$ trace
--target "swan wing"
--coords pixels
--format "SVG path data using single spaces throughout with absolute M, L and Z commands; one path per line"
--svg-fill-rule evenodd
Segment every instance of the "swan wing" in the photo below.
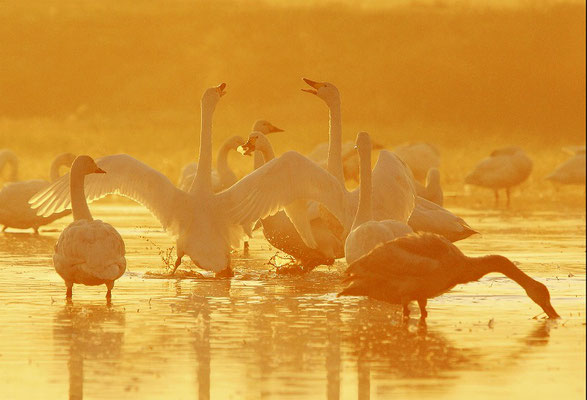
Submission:
M 86 199 L 90 202 L 104 197 L 110 194 L 118 194 L 129 198 L 147 207 L 161 223 L 165 229 L 169 229 L 174 233 L 178 233 L 178 229 L 173 222 L 182 218 L 179 214 L 189 203 L 189 195 L 179 189 L 163 174 L 127 154 L 119 154 L 102 157 L 96 161 L 97 165 L 104 170 L 107 174 L 92 174 L 85 177 L 85 191 Z M 28 201 L 39 215 L 47 216 L 71 207 L 69 184 L 69 172 L 46 189 L 39 192 Z
M 314 162 L 294 151 L 290 151 L 264 165 L 246 176 L 228 189 L 217 194 L 217 198 L 221 201 L 232 223 L 243 225 L 253 224 L 259 219 L 275 214 L 281 209 L 298 200 L 313 200 L 323 204 L 344 225 L 351 218 L 345 206 L 345 191 L 337 179 Z M 300 206 L 295 204 L 286 209 L 286 211 L 298 210 L 287 216 L 295 223 L 299 216 Z M 310 243 L 312 238 L 306 238 Z

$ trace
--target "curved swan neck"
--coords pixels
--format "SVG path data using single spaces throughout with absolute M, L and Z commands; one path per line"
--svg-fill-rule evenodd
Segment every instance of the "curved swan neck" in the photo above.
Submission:
M 60 177 L 59 172 L 60 167 L 63 166 L 67 166 L 67 163 L 63 156 L 57 156 L 53 161 L 50 167 L 50 180 L 51 182 L 55 182 Z
M 257 143 L 256 149 L 254 153 L 254 169 L 257 169 L 275 158 L 275 154 L 272 146 L 268 139 L 264 138 Z
M 85 196 L 84 185 L 84 180 L 85 176 L 74 169 L 70 172 L 70 188 L 71 202 L 74 222 L 75 221 L 83 219 L 87 220 L 92 221 L 93 219 L 89 210 Z
M 216 165 L 219 172 L 227 172 L 232 173 L 228 164 L 228 155 L 230 151 L 232 148 L 228 142 L 227 140 L 221 147 L 218 152 Z
M 14 153 L 8 150 L 0 151 L 0 174 L 4 169 L 6 164 L 10 164 L 11 168 L 11 173 L 8 179 L 10 181 L 17 181 L 18 177 L 18 159 Z
M 342 155 L 342 134 L 341 111 L 340 99 L 332 104 L 329 104 L 330 123 L 329 132 L 329 143 L 327 163 L 327 170 L 337 178 L 343 185 L 345 184 L 344 177 Z
M 470 272 L 475 275 L 473 280 L 477 280 L 487 274 L 494 272 L 501 273 L 514 281 L 525 289 L 537 281 L 534 280 L 518 268 L 509 260 L 503 256 L 495 255 L 490 255 L 488 256 L 473 258 L 469 258 L 470 264 Z
M 364 223 L 373 220 L 372 209 L 372 182 L 371 159 L 371 153 L 370 149 L 359 149 L 360 165 L 359 163 L 360 173 L 359 206 L 352 226 L 352 230 Z
M 195 178 L 192 185 L 197 189 L 211 191 L 212 189 L 211 181 L 212 165 L 212 116 L 215 109 L 201 104 L 201 127 L 200 136 L 199 159 Z

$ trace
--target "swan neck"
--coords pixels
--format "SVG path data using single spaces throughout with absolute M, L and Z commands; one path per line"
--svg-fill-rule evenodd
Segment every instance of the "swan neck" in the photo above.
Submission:
M 327 170 L 332 174 L 344 185 L 344 177 L 342 155 L 342 134 L 341 111 L 340 101 L 338 101 L 333 104 L 329 105 L 330 122 L 329 131 L 329 143 L 327 163 Z
M 72 169 L 70 177 L 70 189 L 71 201 L 73 216 L 74 221 L 85 219 L 86 220 L 92 221 L 93 219 L 89 210 L 85 196 L 84 185 L 84 175 L 83 175 L 73 170 Z
M 373 219 L 372 210 L 372 182 L 371 159 L 371 152 L 363 151 L 366 149 L 362 149 L 360 156 L 360 162 L 359 166 L 360 170 L 359 205 L 352 227 L 354 229 L 362 224 L 372 220 Z
M 60 157 L 56 157 L 53 161 L 50 167 L 50 180 L 51 182 L 55 182 L 60 177 L 59 172 L 60 167 L 68 164 Z
M 497 255 L 491 255 L 477 258 L 471 258 L 471 270 L 475 272 L 477 276 L 475 280 L 476 280 L 489 273 L 495 272 L 500 273 L 513 280 L 525 289 L 532 285 L 535 281 L 530 277 L 518 268 L 510 261 L 505 257 Z
M 257 147 L 254 153 L 254 169 L 258 169 L 266 163 L 274 159 L 275 155 L 272 145 L 267 141 L 261 144 L 261 145 Z
M 212 163 L 212 117 L 214 110 L 203 105 L 201 107 L 201 124 L 200 137 L 199 160 L 195 178 L 193 184 L 198 189 L 211 191 L 212 189 L 211 181 Z
M 218 171 L 221 172 L 220 171 L 224 172 L 225 171 L 232 172 L 228 164 L 228 155 L 231 149 L 230 145 L 226 142 L 221 146 L 221 147 L 218 152 L 217 157 L 217 163 L 216 161 Z

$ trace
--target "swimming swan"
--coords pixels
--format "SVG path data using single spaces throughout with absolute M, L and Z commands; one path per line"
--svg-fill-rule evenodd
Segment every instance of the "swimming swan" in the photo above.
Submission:
M 114 281 L 123 275 L 126 269 L 125 250 L 124 242 L 119 233 L 108 223 L 93 219 L 88 207 L 84 193 L 84 180 L 86 175 L 93 174 L 102 174 L 106 172 L 98 167 L 91 157 L 83 155 L 76 158 L 73 163 L 69 178 L 70 183 L 71 203 L 74 221 L 65 228 L 59 237 L 55 247 L 55 252 L 53 260 L 55 270 L 64 280 L 67 288 L 66 297 L 71 299 L 73 284 L 97 285 L 106 284 L 107 290 L 106 298 L 110 299 Z
M 162 224 L 164 228 L 176 236 L 177 256 L 175 268 L 180 265 L 182 257 L 187 254 L 198 267 L 231 276 L 230 261 L 231 245 L 237 247 L 243 235 L 243 227 L 250 227 L 259 219 L 275 213 L 293 203 L 302 200 L 314 200 L 325 205 L 329 211 L 342 221 L 349 217 L 344 207 L 340 183 L 314 163 L 295 152 L 288 152 L 249 174 L 228 189 L 217 194 L 213 193 L 211 184 L 212 154 L 212 116 L 220 97 L 224 95 L 225 83 L 205 91 L 201 101 L 201 123 L 200 154 L 197 172 L 189 192 L 179 189 L 164 175 L 128 155 L 123 154 L 104 157 L 96 162 L 109 173 L 102 176 L 93 175 L 86 180 L 86 197 L 91 201 L 113 193 L 124 195 L 146 206 Z M 66 179 L 62 178 L 48 189 L 38 194 L 31 201 L 43 216 L 68 208 L 70 204 Z
M 2 232 L 9 228 L 27 229 L 32 227 L 36 234 L 40 226 L 46 225 L 66 215 L 70 214 L 70 211 L 65 211 L 46 217 L 38 216 L 28 203 L 28 200 L 39 191 L 49 186 L 51 182 L 44 180 L 29 180 L 9 183 L 0 190 L 0 225 L 3 225 Z M 50 177 L 52 183 L 59 178 L 59 168 L 62 166 L 70 167 L 75 157 L 72 153 L 64 153 L 59 155 L 53 160 L 50 170 Z

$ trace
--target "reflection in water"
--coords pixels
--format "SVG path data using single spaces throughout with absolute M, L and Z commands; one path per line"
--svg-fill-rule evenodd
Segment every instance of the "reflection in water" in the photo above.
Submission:
M 46 236 L 42 234 L 37 234 L 21 232 L 4 232 L 0 234 L 0 254 L 4 257 L 14 257 L 25 256 L 27 257 L 40 255 L 45 256 L 52 254 L 56 238 L 51 236 Z
M 103 360 L 99 370 L 100 375 L 112 370 L 110 363 L 120 359 L 124 335 L 125 315 L 106 306 L 77 306 L 70 303 L 55 315 L 53 333 L 56 344 L 67 348 L 69 356 L 68 362 L 69 378 L 69 400 L 83 399 L 84 378 L 84 360 Z

